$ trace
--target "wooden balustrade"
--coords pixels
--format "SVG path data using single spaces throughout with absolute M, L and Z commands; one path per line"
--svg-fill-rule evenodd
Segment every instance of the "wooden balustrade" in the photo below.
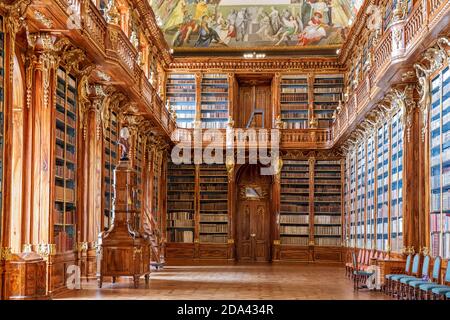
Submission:
M 369 94 L 367 86 L 367 78 L 366 78 L 361 81 L 361 82 L 356 90 L 356 103 L 357 101 L 356 108 L 356 113 L 358 113 L 368 101 L 369 99 Z
M 392 32 L 390 28 L 384 35 L 381 40 L 378 46 L 375 50 L 375 65 L 378 70 L 383 70 L 386 65 L 391 61 L 392 45 Z
M 420 1 L 414 8 L 412 12 L 406 22 L 404 27 L 405 43 L 406 48 L 410 47 L 412 42 L 421 34 L 420 30 L 423 29 L 424 19 L 423 11 L 424 9 L 424 2 Z
M 92 42 L 94 44 L 102 51 L 104 51 L 106 47 L 105 42 L 106 35 L 107 31 L 107 24 L 103 17 L 99 11 L 96 7 L 95 4 L 88 0 L 88 5 L 86 11 L 81 13 L 84 23 L 84 28 L 86 31 L 86 35 Z M 80 7 L 83 8 L 83 6 Z

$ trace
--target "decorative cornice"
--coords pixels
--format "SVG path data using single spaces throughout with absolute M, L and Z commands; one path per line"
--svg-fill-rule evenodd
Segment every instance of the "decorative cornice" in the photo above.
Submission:
M 335 58 L 309 58 L 287 59 L 283 58 L 266 60 L 248 60 L 237 58 L 218 59 L 216 58 L 176 58 L 169 66 L 169 70 L 187 70 L 191 71 L 198 70 L 202 71 L 205 70 L 219 70 L 222 72 L 238 71 L 240 70 L 248 72 L 288 71 L 298 72 L 301 71 L 314 71 L 321 70 L 329 72 L 332 71 L 336 72 L 343 70 L 343 67 L 339 64 Z

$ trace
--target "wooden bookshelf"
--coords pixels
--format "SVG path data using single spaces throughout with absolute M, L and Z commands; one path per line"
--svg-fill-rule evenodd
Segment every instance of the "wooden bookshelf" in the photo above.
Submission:
M 110 111 L 109 122 L 106 128 L 104 138 L 104 165 L 103 169 L 104 189 L 104 203 L 103 207 L 104 217 L 104 228 L 106 231 L 110 227 L 112 222 L 111 219 L 113 191 L 113 172 L 118 162 L 119 158 L 119 150 L 117 142 L 118 138 L 119 127 L 118 122 L 117 113 L 113 111 Z
M 193 243 L 194 239 L 195 224 L 194 221 L 196 205 L 195 207 L 195 174 L 195 165 L 185 165 L 187 164 L 176 165 L 172 163 L 169 163 L 168 168 L 168 179 L 167 220 L 167 238 L 168 242 L 187 243 Z
M 305 129 L 309 127 L 309 98 L 308 75 L 287 75 L 282 77 L 280 85 L 280 97 L 281 119 L 284 123 L 284 129 Z
M 367 144 L 367 185 L 366 190 L 367 198 L 366 221 L 366 248 L 373 248 L 375 245 L 375 219 L 376 215 L 375 208 L 375 161 L 376 163 L 375 154 L 376 150 L 375 145 L 375 138 L 373 134 L 368 137 Z
M 389 123 L 385 122 L 377 131 L 377 232 L 377 249 L 382 250 L 387 250 L 389 237 L 388 232 L 388 226 L 389 222 L 388 220 L 389 198 Z
M 159 186 L 160 176 L 162 168 L 161 169 L 158 165 L 154 165 L 153 170 L 153 178 L 152 185 L 153 189 L 152 198 L 152 213 L 155 219 L 155 221 L 158 221 L 158 214 L 160 206 L 159 205 L 159 193 L 160 189 Z
M 335 111 L 338 106 L 340 101 L 342 101 L 343 88 L 344 84 L 344 79 L 343 75 L 335 74 L 337 75 L 315 75 L 313 88 L 314 92 L 314 96 L 313 109 L 314 117 L 317 121 L 318 128 L 328 128 L 332 123 Z
M 403 141 L 402 109 L 392 117 L 391 124 L 391 150 L 390 183 L 391 197 L 390 202 L 391 206 L 390 213 L 390 241 L 391 251 L 401 253 L 403 246 L 403 148 L 404 150 Z
M 357 220 L 356 213 L 356 204 L 357 206 L 356 197 L 356 187 L 357 189 L 356 182 L 356 151 L 354 151 L 350 154 L 349 161 L 349 183 L 350 181 L 349 190 L 349 206 L 348 208 L 349 212 L 349 216 L 350 224 L 349 222 L 350 230 L 350 246 L 355 248 L 356 244 L 356 224 Z
M 430 150 L 429 171 L 430 169 L 430 188 L 429 192 L 430 206 L 430 220 L 431 254 L 435 256 L 441 255 L 444 258 L 450 258 L 450 155 L 449 151 L 450 131 L 450 120 L 449 116 L 450 106 L 450 68 L 447 66 L 434 77 L 432 78 L 431 85 L 432 100 L 430 116 L 430 128 L 429 132 Z
M 142 198 L 143 194 L 142 191 L 143 187 L 142 182 L 142 178 L 144 162 L 143 138 L 142 136 L 143 135 L 137 134 L 135 139 L 134 160 L 134 169 L 136 172 L 137 182 L 136 184 L 138 193 L 136 203 L 136 209 L 141 211 L 142 207 Z
M 61 252 L 74 251 L 76 244 L 76 226 L 77 222 L 76 211 L 76 177 L 77 155 L 77 80 L 61 67 L 57 69 L 56 86 L 55 117 L 55 156 L 54 160 L 55 170 L 55 175 L 54 179 L 55 187 L 54 191 L 53 226 L 53 240 L 56 246 L 57 252 Z
M 281 173 L 280 204 L 280 236 L 281 244 L 286 245 L 290 245 L 309 246 L 309 228 L 310 216 L 309 207 L 310 181 L 309 165 L 308 161 L 294 160 L 285 160 Z
M 356 246 L 359 248 L 364 248 L 365 240 L 364 238 L 365 234 L 365 206 L 366 208 L 365 199 L 365 191 L 366 183 L 365 179 L 366 173 L 366 156 L 365 143 L 360 143 L 357 149 L 357 184 L 356 207 L 356 220 L 357 218 L 356 227 Z
M 342 229 L 341 208 L 341 188 L 342 186 L 341 173 L 342 168 L 340 160 L 316 160 L 314 170 L 314 244 L 317 246 L 341 246 Z
M 171 109 L 175 111 L 177 116 L 177 126 L 180 128 L 193 128 L 194 121 L 196 116 L 196 78 L 194 74 L 169 74 L 166 85 L 166 97 Z
M 225 74 L 203 74 L 201 85 L 201 102 L 200 117 L 202 124 L 202 128 L 207 129 L 225 129 L 226 127 L 229 115 L 229 89 L 228 76 Z
M 200 165 L 199 187 L 200 197 L 200 204 L 199 239 L 200 243 L 218 243 L 223 244 L 227 243 L 228 235 L 228 180 L 227 171 L 225 165 Z

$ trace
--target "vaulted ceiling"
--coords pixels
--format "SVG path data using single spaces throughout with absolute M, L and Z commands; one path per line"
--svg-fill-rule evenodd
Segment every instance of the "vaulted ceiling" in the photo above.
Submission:
M 310 54 L 323 54 L 327 52 L 335 53 L 345 40 L 346 36 L 363 0 L 253 0 L 249 1 L 239 0 L 150 0 L 159 25 L 168 43 L 174 50 L 175 54 L 202 55 L 234 55 L 254 51 L 274 52 L 281 54 L 295 51 Z

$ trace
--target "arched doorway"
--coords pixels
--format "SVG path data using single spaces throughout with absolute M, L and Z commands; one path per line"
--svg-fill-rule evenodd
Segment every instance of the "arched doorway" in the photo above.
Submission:
M 271 189 L 272 180 L 270 176 L 260 174 L 261 167 L 257 165 L 245 165 L 237 172 L 237 189 L 236 232 L 236 248 L 238 261 L 245 261 L 266 262 L 270 260 L 271 226 L 272 217 L 271 202 Z

